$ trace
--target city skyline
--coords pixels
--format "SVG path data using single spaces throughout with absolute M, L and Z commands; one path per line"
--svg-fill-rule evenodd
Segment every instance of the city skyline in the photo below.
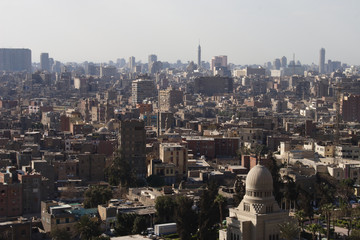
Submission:
M 134 1 L 115 1 L 111 0 L 104 2 L 82 0 L 73 2 L 67 0 L 57 3 L 41 0 L 26 1 L 22 0 L 14 1 L 5 0 L 0 3 L 0 7 L 7 10 L 0 17 L 1 25 L 0 30 L 3 34 L 0 38 L 1 48 L 28 48 L 32 50 L 33 62 L 39 62 L 41 53 L 46 52 L 54 59 L 64 62 L 81 62 L 85 61 L 102 62 L 133 56 L 145 63 L 149 54 L 155 53 L 161 61 L 175 62 L 179 59 L 184 62 L 191 61 L 197 62 L 197 40 L 201 39 L 202 59 L 209 62 L 213 56 L 228 55 L 230 63 L 241 64 L 260 64 L 284 56 L 290 59 L 294 52 L 297 59 L 306 64 L 318 63 L 319 49 L 326 48 L 326 59 L 336 60 L 353 65 L 359 65 L 357 57 L 360 52 L 355 46 L 360 37 L 354 30 L 360 18 L 356 13 L 360 6 L 359 1 L 349 1 L 343 2 L 322 0 L 314 2 L 309 1 L 293 2 L 283 0 L 242 2 L 230 0 L 222 4 L 212 1 L 169 1 L 161 0 L 132 2 Z

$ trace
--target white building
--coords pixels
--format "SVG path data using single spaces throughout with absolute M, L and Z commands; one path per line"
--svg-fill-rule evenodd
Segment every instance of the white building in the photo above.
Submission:
M 266 167 L 258 165 L 251 169 L 246 178 L 246 193 L 243 199 L 237 208 L 233 208 L 229 209 L 229 217 L 227 217 L 227 229 L 219 230 L 219 240 L 265 240 L 263 239 L 275 240 L 279 240 L 279 224 L 281 224 L 289 221 L 289 217 L 288 212 L 281 210 L 274 198 L 273 193 L 273 184 L 272 175 Z

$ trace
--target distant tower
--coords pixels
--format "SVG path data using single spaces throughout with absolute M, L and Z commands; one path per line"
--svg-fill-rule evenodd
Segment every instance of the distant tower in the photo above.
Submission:
M 202 68 L 201 67 L 201 47 L 199 42 L 198 49 L 198 60 L 197 65 L 198 63 L 198 69 Z
M 320 74 L 324 74 L 325 72 L 325 49 L 323 48 L 321 48 L 320 51 L 319 67 L 319 72 Z
M 287 59 L 284 55 L 281 59 L 281 66 L 282 68 L 286 68 L 287 66 Z
M 152 69 L 155 62 L 156 64 L 157 60 L 157 56 L 154 54 L 152 54 L 148 56 L 148 67 L 149 73 L 155 72 L 154 71 L 154 69 Z
M 50 67 L 49 54 L 47 53 L 41 53 L 40 60 L 41 70 L 46 71 L 50 71 Z
M 274 60 L 273 65 L 273 66 L 275 70 L 279 70 L 281 66 L 281 63 L 280 58 L 279 60 L 278 58 Z
M 132 55 L 129 59 L 129 64 L 130 72 L 133 73 L 134 72 L 135 64 L 135 57 L 133 56 Z

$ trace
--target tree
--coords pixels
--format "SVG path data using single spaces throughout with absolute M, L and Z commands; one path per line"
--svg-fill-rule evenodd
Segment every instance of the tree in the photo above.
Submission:
M 226 200 L 222 195 L 218 194 L 215 199 L 214 202 L 218 204 L 219 210 L 220 220 L 220 224 L 222 227 L 223 213 L 223 208 L 224 203 Z
M 321 231 L 322 227 L 318 224 L 314 223 L 315 224 L 310 224 L 306 226 L 306 229 L 311 232 L 312 236 L 312 239 L 315 240 L 316 238 L 316 233 L 320 231 Z
M 287 223 L 279 224 L 280 238 L 287 240 L 292 240 L 296 237 L 297 237 L 300 231 L 299 226 L 297 226 L 297 224 L 293 222 L 285 222 Z
M 128 235 L 132 233 L 134 227 L 134 223 L 136 216 L 135 214 L 131 214 L 119 213 L 117 216 L 117 221 L 115 227 L 115 231 L 118 235 L 123 236 Z
M 324 215 L 326 219 L 326 223 L 327 227 L 326 235 L 328 240 L 330 239 L 330 222 L 331 214 L 334 208 L 335 207 L 331 204 L 326 204 L 321 206 L 321 211 Z
M 110 185 L 115 186 L 119 185 L 128 187 L 135 186 L 137 182 L 135 169 L 131 168 L 131 166 L 129 160 L 124 158 L 122 154 L 120 149 L 115 152 L 114 158 L 110 166 L 105 169 L 105 174 L 106 178 Z
M 350 199 L 354 194 L 354 188 L 353 190 L 354 180 L 349 178 L 348 179 L 342 180 L 338 186 L 338 187 L 337 191 L 339 196 L 341 197 L 344 202 L 348 203 L 350 200 Z
M 112 197 L 112 191 L 109 187 L 97 186 L 92 186 L 84 192 L 84 207 L 87 208 L 95 208 L 99 205 L 107 203 Z
M 291 207 L 291 202 L 295 202 L 298 197 L 298 193 L 296 190 L 296 184 L 292 178 L 288 176 L 284 176 L 284 191 L 283 195 L 287 203 L 289 201 Z
M 298 226 L 300 227 L 299 236 L 299 240 L 301 239 L 301 232 L 305 231 L 304 230 L 304 228 L 305 214 L 303 210 L 299 210 L 295 212 L 295 218 L 296 218 L 298 222 Z
M 89 216 L 85 215 L 80 218 L 80 219 L 75 225 L 77 233 L 80 235 L 80 239 L 83 240 L 90 240 L 94 237 L 98 237 L 101 234 L 100 229 L 100 224 L 98 220 L 98 218 L 90 218 Z
M 245 194 L 245 187 L 241 180 L 239 179 L 237 179 L 234 185 L 235 185 L 235 193 L 233 197 L 234 199 L 234 205 L 237 206 L 239 205 L 243 198 Z
M 175 218 L 177 226 L 177 231 L 181 239 L 182 240 L 190 240 L 192 235 L 196 234 L 197 228 L 197 215 L 195 211 L 193 209 L 193 201 L 189 198 L 185 196 L 180 196 L 176 198 L 176 203 Z
M 216 239 L 216 229 L 215 225 L 218 221 L 219 217 L 219 213 L 218 208 L 216 205 L 215 199 L 218 193 L 218 187 L 214 182 L 210 182 L 208 186 L 208 189 L 204 191 L 201 197 L 200 201 L 199 224 L 199 236 L 200 240 L 207 240 Z
M 360 240 L 360 230 L 354 229 L 351 231 L 350 239 L 353 240 Z
M 156 222 L 161 223 L 165 223 L 170 221 L 174 219 L 173 218 L 175 211 L 175 201 L 169 196 L 160 196 L 156 198 L 155 207 L 157 212 L 156 215 Z
M 134 220 L 132 231 L 133 234 L 139 234 L 147 229 L 146 218 L 143 216 L 136 216 Z
M 312 199 L 313 199 L 310 193 L 307 192 L 299 186 L 297 186 L 297 191 L 299 194 L 297 202 L 298 208 L 298 209 L 302 209 L 304 212 L 305 216 L 311 219 L 314 213 L 313 207 L 311 204 Z
M 165 182 L 163 177 L 155 175 L 148 176 L 146 180 L 148 184 L 152 187 L 161 187 L 165 185 Z
M 66 240 L 71 239 L 71 233 L 66 230 L 67 229 L 61 229 L 57 228 L 53 230 L 50 235 L 51 235 L 52 240 Z
M 280 174 L 280 167 L 277 165 L 276 160 L 275 158 L 271 156 L 270 161 L 271 159 L 271 163 L 269 166 L 269 170 L 271 173 L 273 180 L 273 193 L 276 200 L 279 204 L 281 202 L 282 196 L 281 190 L 282 186 L 282 182 Z

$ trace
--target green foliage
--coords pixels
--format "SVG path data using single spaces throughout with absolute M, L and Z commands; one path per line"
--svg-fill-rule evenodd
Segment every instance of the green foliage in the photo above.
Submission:
M 322 229 L 321 225 L 320 225 L 316 223 L 312 224 L 310 224 L 306 226 L 306 229 L 312 233 L 312 236 L 313 240 L 317 239 L 316 238 L 316 233 L 322 230 Z
M 354 229 L 351 231 L 350 239 L 353 240 L 360 240 L 360 230 Z
M 115 186 L 119 185 L 129 187 L 136 186 L 137 181 L 136 177 L 136 173 L 134 169 L 132 168 L 130 163 L 129 160 L 122 157 L 121 150 L 117 150 L 115 154 L 114 159 L 111 165 L 105 169 L 105 176 L 110 185 Z
M 80 219 L 75 225 L 77 233 L 80 235 L 80 239 L 83 240 L 90 240 L 95 237 L 97 237 L 101 234 L 100 229 L 100 223 L 97 218 L 90 218 L 89 216 L 85 215 L 80 218 Z
M 71 233 L 66 230 L 67 229 L 61 229 L 57 228 L 53 230 L 50 235 L 51 235 L 52 240 L 66 240 L 71 239 Z
M 104 204 L 112 198 L 112 191 L 109 187 L 97 186 L 91 186 L 90 188 L 85 191 L 84 196 L 84 203 L 83 203 L 85 208 L 97 208 L 98 205 Z
M 313 215 L 314 213 L 313 208 L 311 204 L 312 199 L 313 199 L 312 195 L 303 189 L 299 186 L 297 186 L 297 192 L 299 193 L 297 202 L 298 208 L 304 211 L 304 215 L 310 219 Z
M 149 186 L 154 187 L 161 187 L 165 185 L 165 183 L 164 178 L 163 178 L 160 176 L 154 175 L 148 176 L 146 180 L 149 185 Z
M 351 198 L 354 194 L 354 190 L 353 186 L 354 184 L 354 180 L 349 178 L 347 179 L 342 180 L 338 186 L 338 187 L 337 191 L 339 196 L 344 202 L 348 203 Z
M 217 233 L 215 224 L 219 221 L 219 209 L 215 200 L 218 193 L 218 187 L 213 181 L 208 185 L 208 189 L 204 191 L 201 197 L 200 201 L 199 224 L 199 240 L 207 240 L 216 239 Z
M 331 177 L 327 175 L 321 174 L 316 174 L 315 194 L 315 196 L 318 201 L 320 205 L 326 204 L 333 203 L 335 199 L 336 185 L 337 185 L 336 180 Z
M 292 222 L 286 222 L 282 224 L 279 224 L 280 237 L 283 239 L 288 240 L 292 240 L 298 236 L 300 231 L 300 230 L 296 223 Z
M 177 205 L 175 213 L 175 217 L 177 225 L 177 231 L 179 235 L 182 240 L 190 240 L 197 230 L 197 216 L 196 212 L 192 209 L 193 205 L 193 201 L 190 199 L 184 196 L 180 196 L 176 198 L 176 205 Z
M 141 216 L 134 214 L 119 213 L 117 216 L 117 221 L 115 227 L 115 231 L 117 235 L 124 236 L 132 234 L 139 234 L 143 231 L 145 231 L 147 227 L 146 218 L 143 216 Z
M 132 234 L 132 231 L 134 227 L 134 222 L 137 216 L 134 214 L 129 214 L 119 213 L 117 216 L 117 220 L 115 228 L 115 233 L 116 231 L 117 235 L 123 236 Z
M 133 234 L 139 234 L 147 229 L 146 218 L 143 216 L 136 216 L 136 218 L 134 220 L 132 231 Z
M 245 185 L 240 181 L 242 180 L 239 180 L 235 187 L 235 193 L 233 197 L 234 199 L 234 205 L 237 206 L 239 205 L 243 198 L 245 194 Z
M 215 199 L 214 202 L 218 204 L 219 210 L 220 219 L 220 223 L 222 226 L 223 217 L 223 213 L 226 201 L 226 197 L 225 199 L 222 195 L 218 194 Z
M 275 158 L 271 157 L 271 163 L 269 166 L 269 170 L 271 173 L 273 180 L 273 193 L 275 198 L 278 203 L 280 203 L 283 196 L 282 195 L 281 191 L 280 191 L 282 187 L 282 182 L 280 174 L 280 167 L 277 165 L 276 160 Z
M 176 203 L 175 202 L 172 197 L 168 196 L 160 196 L 156 198 L 156 200 L 155 207 L 157 212 L 156 221 L 158 223 L 166 223 L 172 221 L 174 216 Z

